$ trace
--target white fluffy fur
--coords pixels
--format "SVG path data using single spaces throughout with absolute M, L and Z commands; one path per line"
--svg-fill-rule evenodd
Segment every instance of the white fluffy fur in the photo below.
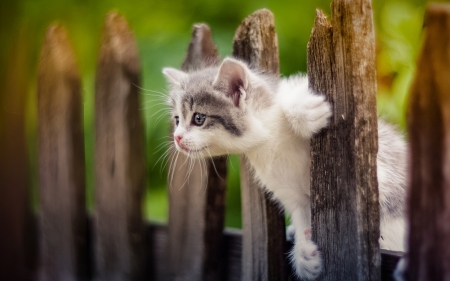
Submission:
M 245 153 L 255 170 L 256 176 L 267 189 L 272 192 L 274 197 L 281 202 L 287 212 L 291 214 L 291 221 L 295 231 L 295 245 L 291 255 L 296 274 L 303 279 L 314 279 L 320 274 L 322 267 L 320 254 L 316 245 L 311 240 L 310 235 L 305 235 L 305 231 L 309 231 L 311 226 L 310 199 L 310 137 L 328 124 L 328 120 L 331 115 L 331 110 L 329 105 L 322 96 L 314 95 L 309 91 L 306 77 L 296 76 L 281 81 L 276 96 L 274 105 L 271 112 L 258 117 L 259 121 L 266 125 L 266 130 L 271 132 L 262 144 Z
M 248 82 L 248 86 L 240 88 L 241 96 L 238 107 L 243 110 L 239 117 L 246 129 L 242 136 L 232 136 L 225 130 L 202 130 L 198 128 L 189 127 L 189 120 L 180 120 L 180 124 L 173 135 L 184 137 L 177 147 L 181 152 L 180 144 L 188 149 L 183 151 L 193 157 L 206 157 L 231 153 L 241 153 L 246 155 L 255 171 L 255 176 L 273 195 L 291 216 L 292 225 L 295 230 L 295 245 L 291 253 L 293 266 L 298 277 L 310 280 L 317 278 L 322 268 L 321 256 L 315 243 L 311 240 L 310 185 L 310 140 L 312 136 L 327 125 L 332 112 L 329 104 L 323 96 L 314 94 L 309 90 L 307 77 L 298 75 L 275 82 L 248 69 L 246 65 L 233 59 L 226 59 L 224 63 L 234 63 L 243 68 L 246 74 L 244 84 Z M 380 243 L 383 248 L 394 250 L 404 250 L 404 216 L 392 218 L 382 214 Z M 390 171 L 395 168 L 405 169 L 405 167 L 392 167 L 385 163 L 378 162 L 378 172 L 381 209 L 389 207 L 391 193 L 402 192 L 404 189 L 389 189 L 392 184 L 401 184 L 405 179 L 397 176 Z M 181 112 L 181 99 L 189 84 L 187 80 L 172 82 L 172 97 L 175 101 L 176 112 Z M 395 141 L 380 141 L 381 154 L 389 152 L 388 146 L 397 146 L 399 150 L 405 149 L 405 143 L 400 139 L 394 137 Z M 380 137 L 389 133 L 392 128 L 381 123 Z M 170 70 L 165 70 L 165 74 L 173 81 L 174 76 L 183 77 L 180 73 L 174 72 L 170 76 Z M 210 95 L 222 95 L 214 90 Z

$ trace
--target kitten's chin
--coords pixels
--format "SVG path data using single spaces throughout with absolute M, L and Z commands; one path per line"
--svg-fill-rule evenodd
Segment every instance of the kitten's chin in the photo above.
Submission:
M 176 145 L 177 151 L 178 151 L 186 155 L 191 158 L 197 159 L 209 157 L 208 150 L 207 152 L 208 147 L 204 147 L 199 149 L 191 149 L 183 147 L 177 146 Z
M 226 153 L 219 153 L 213 149 L 209 148 L 211 147 L 206 146 L 200 149 L 190 149 L 178 146 L 177 147 L 176 146 L 177 150 L 178 151 L 186 155 L 191 158 L 198 159 L 215 157 L 222 156 L 226 155 Z

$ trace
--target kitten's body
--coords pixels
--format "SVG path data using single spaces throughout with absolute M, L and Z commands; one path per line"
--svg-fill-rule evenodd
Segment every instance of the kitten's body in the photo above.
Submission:
M 310 239 L 310 140 L 312 135 L 327 125 L 332 112 L 324 97 L 309 92 L 307 77 L 297 76 L 282 80 L 258 74 L 250 70 L 243 63 L 227 58 L 219 68 L 212 68 L 189 74 L 172 69 L 165 69 L 164 72 L 171 83 L 171 98 L 174 109 L 174 116 L 178 116 L 180 123 L 174 133 L 177 148 L 193 157 L 207 157 L 232 153 L 244 154 L 249 160 L 255 172 L 255 176 L 273 195 L 291 215 L 292 224 L 295 230 L 295 246 L 292 254 L 295 271 L 300 278 L 315 279 L 321 271 L 321 258 L 316 246 Z M 404 228 L 404 197 L 406 148 L 401 136 L 391 127 L 379 121 L 379 134 L 378 174 L 381 212 L 381 235 L 380 244 L 382 248 L 393 250 L 403 250 Z M 195 119 L 204 120 L 202 124 L 196 124 Z

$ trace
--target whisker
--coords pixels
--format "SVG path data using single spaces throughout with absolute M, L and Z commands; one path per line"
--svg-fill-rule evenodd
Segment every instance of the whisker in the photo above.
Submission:
M 209 179 L 209 175 L 207 167 L 208 165 L 205 159 L 206 158 L 201 158 L 203 163 L 203 166 L 205 171 L 205 175 L 206 183 L 202 193 L 204 196 L 208 188 Z
M 206 149 L 210 157 L 211 161 L 211 162 L 218 177 L 223 180 L 223 179 L 219 174 L 216 168 L 213 158 L 210 153 L 209 148 Z
M 187 162 L 189 158 L 189 155 L 188 155 L 185 160 L 183 164 L 181 165 L 179 169 L 181 169 Z
M 164 152 L 158 159 L 153 166 L 152 169 L 153 170 L 154 168 L 158 163 L 161 159 L 163 159 L 168 155 L 169 151 L 170 150 L 168 150 Z
M 154 116 L 161 113 L 161 112 L 167 110 L 164 108 L 162 108 L 160 109 L 155 112 L 149 117 L 148 118 L 150 119 L 154 117 L 152 116 Z M 168 115 L 168 112 L 167 113 Z
M 183 188 L 186 183 L 188 183 L 190 172 L 191 167 L 192 163 L 192 159 L 190 157 L 190 152 L 189 152 L 185 162 L 186 164 L 186 161 L 189 161 L 187 167 L 187 169 L 185 175 L 185 179 L 183 183 L 179 189 L 180 191 Z
M 147 100 L 140 103 L 144 105 L 145 104 L 152 103 L 153 105 L 157 105 L 165 107 L 170 107 L 170 104 L 168 104 L 165 102 L 158 99 L 151 99 L 147 98 Z
M 139 108 L 139 110 L 143 111 L 152 109 L 156 107 L 169 111 L 171 108 L 172 107 L 161 104 L 157 104 L 154 103 L 150 104 L 142 104 L 142 107 Z M 149 103 L 151 102 L 146 102 Z
M 171 152 L 172 154 L 174 149 L 173 147 L 169 147 L 168 150 L 169 154 L 168 152 L 167 156 L 171 155 Z M 165 162 L 161 169 L 161 174 L 162 172 L 165 168 L 166 168 L 169 161 L 165 161 Z
M 173 162 L 172 160 L 171 167 L 172 165 L 172 170 L 171 177 L 169 183 L 170 181 L 170 189 L 172 188 L 173 180 L 173 179 L 175 172 L 179 154 L 180 152 L 177 150 L 176 149 L 177 154 L 176 152 L 176 157 L 172 158 L 175 160 Z M 170 176 L 170 173 L 169 174 Z
M 153 155 L 156 155 L 157 154 L 162 150 L 168 147 L 164 146 L 162 146 L 159 148 L 155 151 L 154 151 Z
M 235 171 L 234 165 L 233 164 L 231 160 L 231 154 L 230 154 L 228 149 L 226 147 L 220 146 L 225 149 L 227 153 L 226 155 L 227 159 L 227 162 L 230 163 L 232 170 Z
M 151 92 L 160 94 L 164 94 L 161 92 L 156 91 L 143 88 L 139 86 L 134 83 L 132 83 L 133 85 L 139 89 L 147 92 Z
M 171 143 L 173 141 L 167 140 L 169 141 L 165 141 L 156 146 L 155 149 L 157 149 L 154 153 L 154 154 L 162 148 L 160 147 L 164 148 L 164 145 L 167 145 Z
M 164 119 L 162 118 L 169 116 L 170 114 L 171 113 L 167 113 L 165 114 L 161 114 L 156 120 L 154 125 L 157 126 L 160 121 Z M 170 120 L 165 120 L 168 121 Z
M 174 162 L 175 156 L 175 154 L 171 154 L 170 157 L 170 163 L 167 176 L 167 182 L 169 189 L 170 193 L 172 190 L 172 188 L 171 175 L 173 167 L 172 167 Z

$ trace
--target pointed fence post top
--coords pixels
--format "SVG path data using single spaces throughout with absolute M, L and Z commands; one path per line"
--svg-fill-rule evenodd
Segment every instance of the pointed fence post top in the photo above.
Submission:
M 252 67 L 265 71 L 269 71 L 278 74 L 279 70 L 278 43 L 277 36 L 275 32 L 275 21 L 272 12 L 267 9 L 262 9 L 255 12 L 244 19 L 236 31 L 234 39 L 233 56 L 244 60 Z
M 42 48 L 41 50 L 39 67 L 38 73 L 44 73 L 44 69 L 48 69 L 50 67 L 58 73 L 63 73 L 77 79 L 79 74 L 75 57 L 73 54 L 73 49 L 66 29 L 61 24 L 52 24 L 47 30 Z
M 193 26 L 191 41 L 189 45 L 186 57 L 182 65 L 181 69 L 185 71 L 200 69 L 204 67 L 220 64 L 220 58 L 218 53 L 217 48 L 213 41 L 211 28 L 207 24 L 201 23 Z
M 134 36 L 127 22 L 123 16 L 116 12 L 109 12 L 105 18 L 102 39 L 100 56 L 100 60 L 106 56 L 110 56 L 118 63 L 122 64 L 126 70 L 132 73 L 140 73 L 140 67 L 137 47 Z

